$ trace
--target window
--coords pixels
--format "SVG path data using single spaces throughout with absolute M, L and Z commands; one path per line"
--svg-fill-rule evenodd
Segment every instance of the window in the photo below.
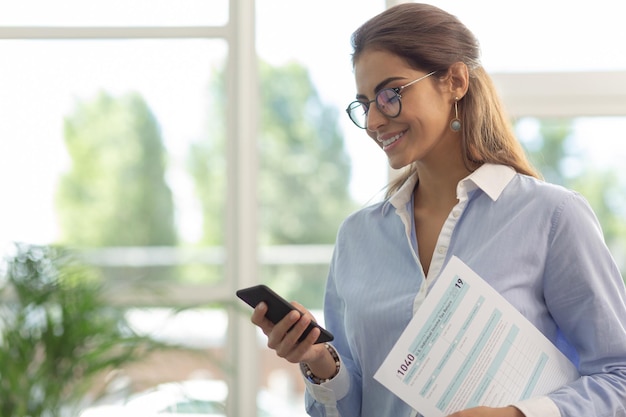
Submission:
M 378 199 L 389 175 L 385 154 L 348 120 L 343 110 L 355 93 L 350 57 L 350 33 L 392 1 L 216 0 L 148 0 L 128 1 L 26 0 L 0 4 L 0 185 L 5 197 L 0 212 L 0 239 L 43 244 L 61 242 L 81 247 L 87 259 L 99 267 L 117 288 L 116 302 L 128 307 L 128 316 L 140 330 L 155 331 L 166 340 L 186 340 L 204 348 L 217 359 L 195 362 L 187 357 L 158 356 L 148 367 L 165 364 L 155 384 L 201 374 L 228 381 L 228 415 L 253 415 L 256 396 L 270 410 L 288 406 L 275 398 L 288 399 L 290 416 L 302 414 L 303 385 L 296 366 L 290 366 L 265 348 L 264 338 L 249 322 L 249 311 L 233 297 L 235 289 L 262 281 L 271 285 L 288 299 L 297 299 L 320 314 L 322 292 L 337 225 L 351 211 Z M 625 175 L 620 163 L 624 156 L 626 105 L 626 33 L 612 2 L 600 0 L 591 8 L 562 1 L 530 1 L 516 8 L 488 1 L 432 0 L 433 4 L 455 13 L 476 34 L 482 46 L 484 66 L 491 72 L 526 148 L 538 158 L 544 132 L 564 124 L 569 129 L 559 164 L 565 185 L 593 191 L 578 179 L 597 180 L 606 193 L 586 195 L 599 213 L 615 255 L 623 253 Z M 92 164 L 107 162 L 110 169 L 97 178 L 107 189 L 115 176 L 141 164 L 131 158 L 142 138 L 153 140 L 152 151 L 162 145 L 162 154 L 141 159 L 164 162 L 144 169 L 161 169 L 156 182 L 146 182 L 172 205 L 155 215 L 164 235 L 136 241 L 139 222 L 130 216 L 113 229 L 115 216 L 139 205 L 125 195 L 108 213 L 92 212 L 61 193 L 76 159 L 67 140 L 75 138 L 73 152 L 91 149 L 82 160 L 90 162 L 69 179 L 85 179 Z M 161 290 L 169 300 L 128 290 L 134 284 Z M 146 123 L 151 135 L 130 129 L 129 120 Z M 191 304 L 203 306 L 174 316 L 172 307 Z M 168 235 L 164 219 L 170 219 L 174 235 Z M 485 9 L 499 18 L 485 20 Z M 102 201 L 113 202 L 115 193 L 104 196 Z M 145 377 L 145 368 L 137 368 L 137 377 Z M 624 271 L 626 260 L 617 258 Z

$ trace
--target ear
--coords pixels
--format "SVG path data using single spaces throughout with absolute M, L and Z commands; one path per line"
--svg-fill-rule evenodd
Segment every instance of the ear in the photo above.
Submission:
M 456 98 L 461 99 L 467 92 L 469 85 L 469 73 L 468 68 L 466 64 L 462 62 L 456 62 L 449 67 L 446 77 L 446 81 L 448 82 L 448 86 L 452 94 L 453 100 L 456 96 Z

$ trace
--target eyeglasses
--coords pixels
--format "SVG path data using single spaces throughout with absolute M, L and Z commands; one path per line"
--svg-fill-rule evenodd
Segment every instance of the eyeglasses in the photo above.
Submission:
M 393 118 L 398 117 L 401 111 L 401 91 L 406 88 L 434 74 L 436 70 L 425 75 L 402 86 L 393 88 L 387 88 L 379 91 L 373 100 L 369 101 L 363 101 L 357 100 L 352 102 L 345 110 L 354 124 L 361 129 L 366 129 L 368 115 L 371 103 L 375 102 L 378 110 L 384 115 L 389 118 Z

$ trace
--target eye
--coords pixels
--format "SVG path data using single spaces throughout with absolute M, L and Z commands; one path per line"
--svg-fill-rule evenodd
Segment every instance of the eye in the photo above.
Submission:
M 377 96 L 377 103 L 379 107 L 383 110 L 395 105 L 400 101 L 400 97 L 394 89 L 386 89 L 380 91 Z

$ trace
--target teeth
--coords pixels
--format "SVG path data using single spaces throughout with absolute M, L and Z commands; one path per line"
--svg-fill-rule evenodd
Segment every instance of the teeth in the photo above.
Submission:
M 385 140 L 382 143 L 384 148 L 385 147 L 386 147 L 398 140 L 404 133 L 400 133 L 390 138 Z

